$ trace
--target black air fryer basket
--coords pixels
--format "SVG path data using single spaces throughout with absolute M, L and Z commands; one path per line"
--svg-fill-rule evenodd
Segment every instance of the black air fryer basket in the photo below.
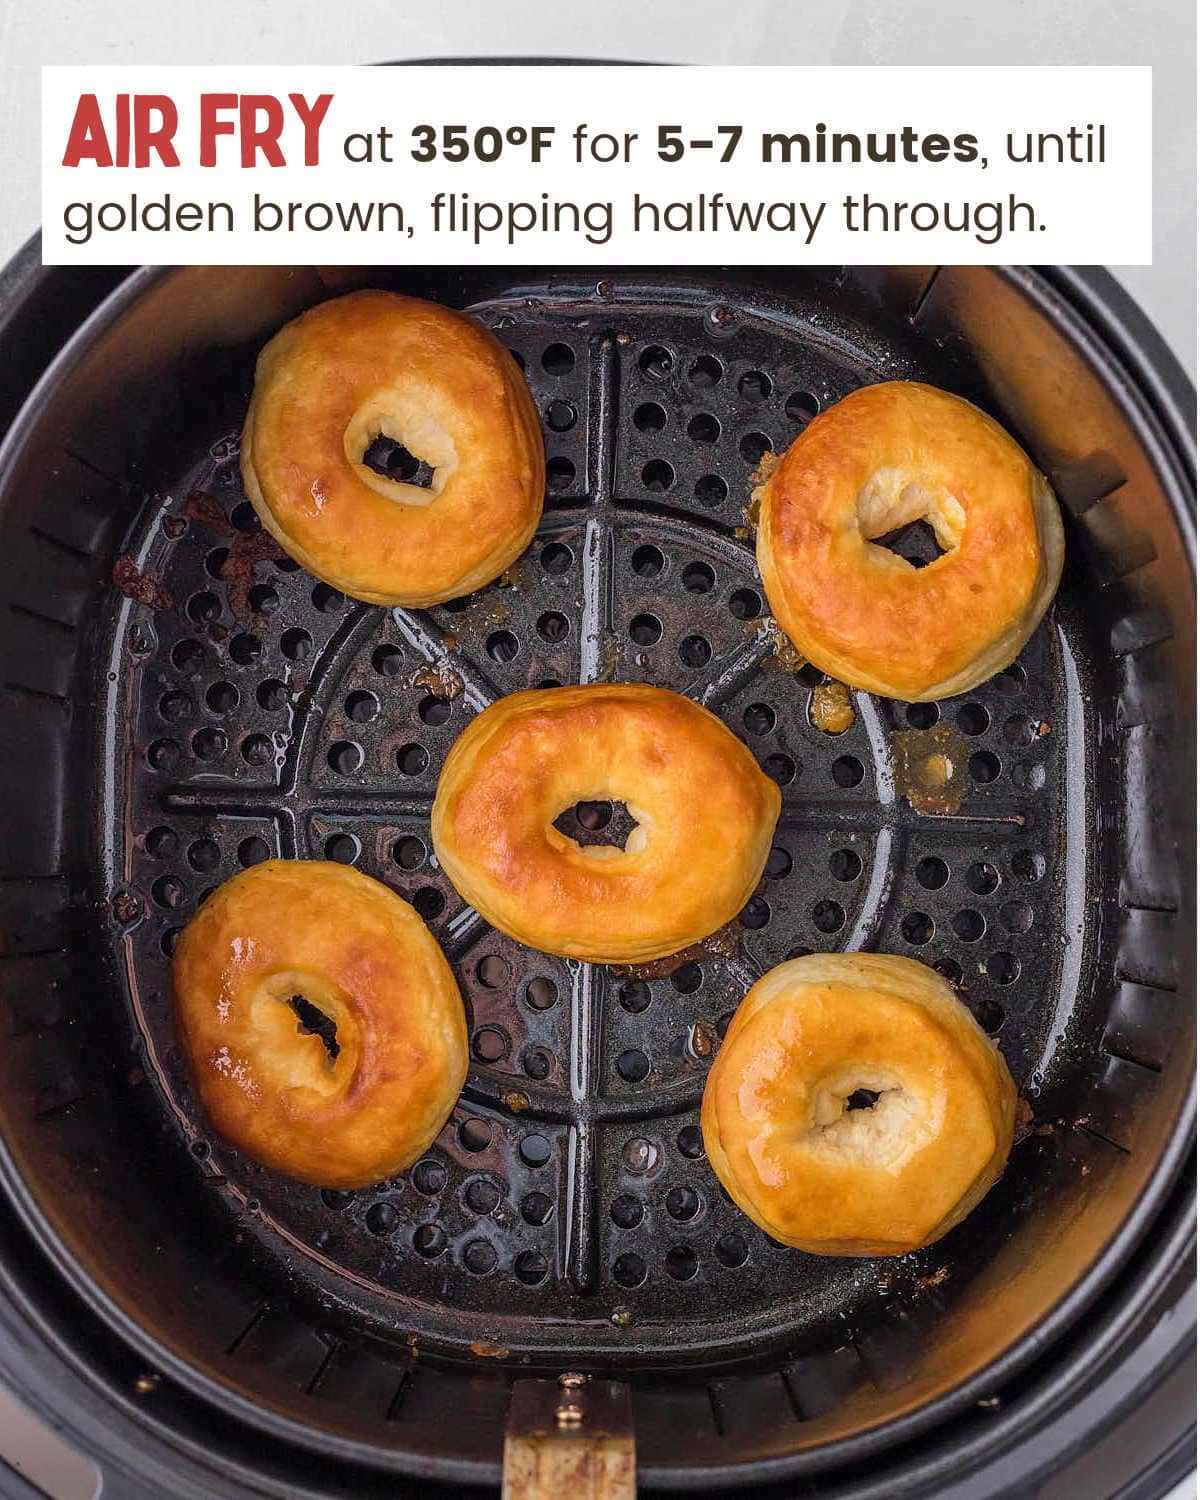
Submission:
M 419 613 L 361 605 L 261 550 L 238 472 L 238 438 L 260 345 L 291 316 L 350 283 L 312 268 L 43 272 L 28 253 L 0 286 L 0 409 L 13 421 L 0 457 L 0 1011 L 1 1373 L 98 1456 L 122 1495 L 435 1495 L 498 1482 L 506 1419 L 530 1380 L 576 1370 L 629 1386 L 644 1490 L 858 1497 L 1003 1494 L 1112 1421 L 1183 1348 L 1192 1209 L 1194 620 L 1192 483 L 1186 383 L 1145 324 L 1105 276 L 1023 268 L 562 273 L 527 270 L 373 272 L 369 280 L 469 310 L 520 359 L 545 426 L 548 494 L 543 526 L 516 568 L 471 598 Z M 967 696 L 914 707 L 855 693 L 853 727 L 828 735 L 810 717 L 816 677 L 782 648 L 754 566 L 749 476 L 823 408 L 866 381 L 922 378 L 965 395 L 1001 419 L 1054 481 L 1068 525 L 1067 569 L 1055 605 L 1015 665 Z M 469 717 L 498 696 L 533 684 L 644 679 L 692 695 L 722 717 L 782 787 L 783 812 L 765 877 L 724 950 L 652 977 L 554 959 L 504 938 L 462 903 L 432 858 L 427 820 L 441 760 Z M 167 993 L 171 945 L 209 890 L 269 855 L 350 861 L 411 900 L 454 963 L 469 1014 L 472 1070 L 452 1120 L 412 1171 L 352 1195 L 278 1178 L 208 1132 L 183 1063 Z M 1026 1105 L 1007 1172 L 979 1209 L 938 1245 L 898 1260 L 817 1259 L 777 1246 L 735 1210 L 705 1161 L 697 1114 L 706 1073 L 733 1010 L 756 975 L 795 953 L 858 949 L 910 953 L 945 973 L 1004 1052 Z M 957 815 L 921 815 L 896 791 L 890 736 L 943 721 L 969 742 L 970 787 Z M 576 836 L 605 839 L 609 808 L 580 806 Z

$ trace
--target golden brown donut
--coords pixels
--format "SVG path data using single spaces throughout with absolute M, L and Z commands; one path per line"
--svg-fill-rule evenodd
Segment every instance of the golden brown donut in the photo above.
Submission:
M 322 303 L 285 326 L 258 355 L 255 386 L 242 437 L 241 468 L 246 491 L 263 524 L 289 554 L 317 576 L 356 598 L 382 604 L 423 607 L 471 592 L 499 575 L 524 550 L 541 516 L 544 494 L 544 456 L 538 417 L 516 361 L 487 331 L 443 306 L 378 290 L 364 290 Z M 374 439 L 382 433 L 434 469 L 429 489 L 381 476 L 361 461 Z
M 1058 585 L 1065 550 L 1061 517 L 1051 489 L 1017 444 L 990 417 L 956 396 L 919 383 L 891 382 L 861 388 L 826 410 L 796 439 L 759 489 L 758 563 L 771 609 L 800 654 L 840 682 L 904 701 L 928 700 L 965 692 L 1010 665 L 1041 619 Z M 873 540 L 921 518 L 930 523 L 944 554 L 920 570 Z
M 672 954 L 716 930 L 735 916 L 755 889 L 763 870 L 781 803 L 780 792 L 741 742 L 711 713 L 678 694 L 644 684 L 599 684 L 518 692 L 491 705 L 460 735 L 443 766 L 432 814 L 433 844 L 442 867 L 460 894 L 497 928 L 526 944 L 556 954 L 609 963 L 633 963 Z M 609 845 L 581 846 L 552 826 L 558 816 L 578 801 L 622 801 L 636 822 L 623 850 Z
M 216 1128 L 250 1155 L 278 1171 L 320 1186 L 348 1189 L 380 1181 L 409 1166 L 433 1140 L 453 1109 L 467 1072 L 467 1038 L 463 1004 L 453 975 L 434 938 L 410 906 L 386 886 L 346 866 L 331 862 L 275 860 L 256 865 L 221 885 L 184 928 L 175 951 L 172 971 L 174 1008 L 201 1099 Z M 331 1057 L 321 1036 L 307 1029 L 292 1001 L 298 995 L 336 1024 L 337 1057 Z M 300 1007 L 310 1026 L 318 1018 Z
M 738 1206 L 774 1239 L 811 1253 L 829 1255 L 897 1255 L 934 1242 L 965 1218 L 999 1177 L 1012 1144 L 1017 1094 L 1003 1057 L 945 981 L 925 965 L 898 956 L 857 953 L 807 956 L 778 965 L 755 984 L 737 1011 L 707 1080 L 701 1116 L 706 1153 L 718 1177 Z M 863 1089 L 879 1096 L 871 1107 L 848 1108 L 847 1101 Z

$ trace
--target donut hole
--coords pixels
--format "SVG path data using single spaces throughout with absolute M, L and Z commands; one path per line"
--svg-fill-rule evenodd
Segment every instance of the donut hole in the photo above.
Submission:
M 965 513 L 960 502 L 939 483 L 909 469 L 894 467 L 876 469 L 859 491 L 856 504 L 858 528 L 864 541 L 876 547 L 879 560 L 886 551 L 896 561 L 889 566 L 901 565 L 918 571 L 958 548 L 965 526 Z
M 629 839 L 639 828 L 639 823 L 624 802 L 582 800 L 563 810 L 554 821 L 555 829 L 586 852 L 593 851 L 635 852 L 639 844 L 629 849 Z
M 386 391 L 369 398 L 353 415 L 343 436 L 345 455 L 364 483 L 381 496 L 412 506 L 427 506 L 439 495 L 458 464 L 455 442 L 437 415 L 415 396 L 398 391 Z
M 911 1151 L 915 1135 L 919 1135 L 919 1107 L 914 1099 L 895 1078 L 873 1072 L 830 1079 L 816 1087 L 813 1103 L 813 1122 L 808 1141 L 819 1152 L 885 1167 Z
M 337 1037 L 337 1025 L 335 1020 L 301 994 L 295 993 L 289 997 L 287 1003 L 297 1017 L 297 1031 L 302 1035 L 315 1035 L 320 1039 L 325 1049 L 330 1064 L 334 1064 L 341 1050 Z

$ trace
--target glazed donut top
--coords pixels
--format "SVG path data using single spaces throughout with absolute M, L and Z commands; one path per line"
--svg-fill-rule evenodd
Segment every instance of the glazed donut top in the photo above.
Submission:
M 732 920 L 760 880 L 781 802 L 778 788 L 758 767 L 750 752 L 715 716 L 683 696 L 645 684 L 599 684 L 522 692 L 503 698 L 473 721 L 452 748 L 439 780 L 433 813 L 433 839 L 440 863 L 462 896 L 503 932 L 544 951 L 607 963 L 633 963 L 675 953 Z M 581 846 L 554 827 L 555 819 L 579 801 L 622 801 L 637 823 L 622 849 L 608 845 Z
M 413 909 L 390 889 L 351 868 L 332 862 L 275 860 L 254 866 L 217 888 L 185 928 L 174 952 L 172 976 L 176 1014 L 201 1098 L 219 1131 L 267 1166 L 323 1187 L 350 1188 L 381 1180 L 410 1165 L 436 1135 L 452 1110 L 467 1073 L 467 1039 L 463 1005 L 452 973 L 435 940 Z M 317 1013 L 333 1023 L 332 1048 L 313 1026 Z
M 814 665 L 844 683 L 910 702 L 961 693 L 1001 670 L 1013 660 L 1045 612 L 1061 575 L 1064 545 L 1061 518 L 1050 488 L 1017 444 L 992 419 L 959 397 L 918 383 L 893 382 L 860 388 L 822 414 L 796 439 L 759 491 L 758 561 L 771 608 L 795 647 Z M 930 524 L 944 555 L 920 569 L 876 542 L 878 538 L 922 518 Z
M 527 388 L 513 358 L 488 332 L 444 306 L 368 289 L 322 303 L 285 326 L 260 353 L 240 456 L 246 491 L 267 530 L 308 570 L 355 597 L 373 602 L 421 607 L 470 592 L 499 575 L 523 551 L 542 513 L 545 462 L 538 420 Z M 362 460 L 373 440 L 382 434 L 401 444 L 433 470 L 429 488 L 379 475 Z
M 903 1253 L 939 1238 L 969 1213 L 1000 1174 L 1012 1142 L 1016 1093 L 1002 1057 L 946 982 L 921 963 L 891 955 L 839 954 L 806 956 L 777 966 L 753 987 L 732 1021 L 706 1085 L 702 1114 L 706 1150 L 717 1175 L 740 1207 L 774 1238 L 812 1253 L 854 1255 Z

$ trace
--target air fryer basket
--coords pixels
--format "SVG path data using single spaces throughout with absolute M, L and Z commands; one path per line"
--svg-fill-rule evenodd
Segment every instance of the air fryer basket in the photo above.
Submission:
M 11 1198 L 63 1278 L 141 1354 L 150 1419 L 159 1382 L 220 1407 L 231 1424 L 370 1475 L 495 1478 L 512 1380 L 577 1367 L 632 1381 L 642 1485 L 721 1489 L 776 1473 L 833 1475 L 992 1395 L 1078 1320 L 1126 1261 L 1177 1181 L 1192 1067 L 1193 589 L 1187 483 L 1155 409 L 1041 275 L 984 269 L 572 274 L 514 271 L 372 273 L 370 280 L 468 308 L 519 356 L 544 420 L 549 479 L 545 520 L 527 555 L 495 586 L 431 612 L 387 611 L 349 601 L 283 559 L 258 554 L 236 449 L 258 347 L 287 317 L 356 279 L 302 268 L 136 272 L 81 329 L 18 418 L 0 458 L 3 618 L 0 993 L 13 1033 L 0 1055 L 0 1163 Z M 1056 605 L 1013 668 L 965 697 L 913 708 L 854 694 L 855 724 L 830 736 L 811 719 L 813 675 L 790 660 L 765 612 L 747 509 L 751 471 L 822 408 L 866 380 L 924 378 L 973 398 L 1004 421 L 1051 476 L 1068 517 L 1068 568 Z M 645 679 L 697 696 L 747 742 L 782 786 L 785 807 L 765 879 L 725 945 L 671 973 L 645 977 L 551 959 L 499 936 L 463 905 L 430 856 L 427 815 L 442 758 L 469 715 L 499 695 L 530 684 Z M 167 977 L 173 938 L 208 889 L 268 854 L 348 859 L 413 900 L 455 964 L 469 1012 L 474 1059 L 462 1103 L 426 1158 L 402 1177 L 360 1194 L 326 1193 L 278 1178 L 206 1132 L 171 1027 Z M 973 1216 L 936 1247 L 898 1261 L 818 1260 L 776 1246 L 736 1212 L 705 1163 L 696 1116 L 706 1070 L 732 1010 L 757 973 L 798 951 L 860 948 L 908 952 L 942 968 L 1002 1046 L 1029 1110 L 1004 1179 Z M 957 815 L 920 815 L 896 792 L 890 734 L 942 719 L 970 743 L 970 788 Z

